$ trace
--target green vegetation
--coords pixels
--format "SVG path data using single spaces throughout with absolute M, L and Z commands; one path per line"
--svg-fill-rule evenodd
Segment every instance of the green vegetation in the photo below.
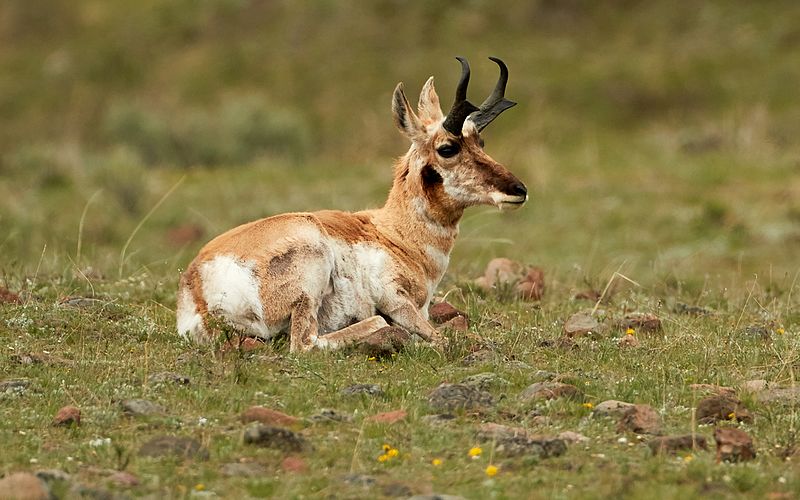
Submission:
M 581 1 L 277 2 L 234 0 L 144 2 L 4 0 L 0 13 L 0 285 L 21 294 L 22 304 L 0 304 L 0 379 L 27 377 L 33 386 L 22 394 L 0 394 L 0 473 L 54 467 L 73 474 L 74 482 L 110 489 L 99 470 L 126 468 L 141 479 L 130 495 L 190 496 L 198 484 L 225 497 L 380 497 L 384 484 L 403 483 L 416 493 L 435 491 L 473 498 L 752 495 L 800 491 L 796 467 L 797 408 L 743 399 L 756 418 L 744 428 L 755 440 L 759 458 L 743 465 L 715 464 L 714 451 L 656 458 L 631 434 L 618 434 L 614 422 L 592 417 L 582 403 L 615 399 L 650 404 L 662 413 L 669 434 L 692 431 L 693 382 L 736 386 L 753 378 L 793 387 L 800 343 L 800 126 L 797 84 L 800 80 L 800 5 L 795 2 L 585 2 Z M 440 295 L 469 312 L 472 332 L 491 342 L 498 355 L 526 362 L 533 371 L 500 360 L 468 368 L 460 363 L 475 342 L 458 339 L 444 355 L 418 345 L 386 362 L 343 353 L 290 356 L 280 343 L 253 354 L 217 354 L 184 346 L 172 332 L 178 272 L 209 238 L 237 224 L 279 212 L 325 208 L 358 209 L 381 204 L 389 188 L 392 159 L 407 148 L 391 122 L 390 95 L 399 80 L 411 97 L 431 74 L 446 107 L 459 74 L 453 55 L 467 55 L 474 69 L 470 97 L 479 101 L 495 81 L 497 68 L 484 57 L 498 55 L 510 65 L 509 97 L 521 103 L 486 129 L 487 151 L 525 181 L 533 195 L 528 206 L 512 214 L 477 208 L 467 213 Z M 627 277 L 603 307 L 612 318 L 634 310 L 660 315 L 664 332 L 642 337 L 638 348 L 619 349 L 613 336 L 579 340 L 571 351 L 553 344 L 570 314 L 593 304 L 572 299 L 578 290 L 604 288 L 616 271 Z M 355 415 L 353 422 L 309 424 L 302 432 L 315 449 L 302 454 L 308 473 L 282 472 L 283 452 L 244 445 L 238 414 L 256 403 L 307 419 L 324 407 Z M 559 457 L 537 461 L 496 457 L 501 473 L 487 481 L 491 442 L 479 461 L 466 457 L 481 420 L 526 427 L 546 435 L 572 429 L 592 439 Z M 456 423 L 437 428 L 423 421 L 430 389 L 482 371 L 493 371 L 511 383 L 493 392 L 507 395 L 486 415 L 459 414 Z M 494 256 L 505 256 L 544 268 L 548 287 L 542 303 L 531 304 L 478 292 L 470 283 Z M 569 375 L 587 395 L 585 401 L 559 400 L 539 407 L 518 400 L 538 369 Z M 211 450 L 208 462 L 137 457 L 138 446 L 160 433 L 193 436 Z M 120 416 L 120 399 L 148 398 L 167 406 L 168 417 L 135 420 Z M 219 466 L 244 459 L 262 464 L 268 472 L 260 477 L 224 477 Z M 54 413 L 68 403 L 83 409 L 83 425 L 73 430 L 49 426 Z M 342 398 L 338 390 L 355 382 L 382 384 L 385 397 Z M 152 385 L 147 376 L 169 369 L 192 377 L 189 386 Z M 366 423 L 363 416 L 403 408 L 408 419 L 393 425 Z M 341 481 L 350 472 L 374 475 L 380 484 L 367 489 Z M 716 314 L 699 318 L 678 313 L 677 303 L 709 307 Z M 18 364 L 18 354 L 47 352 L 53 359 L 37 364 Z M 398 459 L 378 463 L 383 442 L 399 449 Z M 79 308 L 59 303 L 75 295 L 100 299 Z M 89 441 L 108 437 L 112 444 L 93 447 Z M 550 423 L 533 422 L 534 406 Z M 746 333 L 762 326 L 768 337 Z

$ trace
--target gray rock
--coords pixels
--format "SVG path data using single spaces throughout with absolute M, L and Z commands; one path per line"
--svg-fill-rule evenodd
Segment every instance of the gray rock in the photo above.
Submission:
M 533 456 L 541 459 L 563 455 L 567 451 L 567 446 L 565 440 L 560 438 L 549 436 L 538 436 L 518 435 L 520 436 L 502 437 L 497 438 L 496 443 L 495 451 L 498 455 L 515 457 L 516 456 Z
M 509 385 L 509 382 L 495 373 L 491 372 L 481 372 L 483 373 L 474 374 L 463 379 L 461 383 L 467 385 L 475 387 L 482 390 L 486 390 L 497 387 Z
M 485 349 L 481 349 L 468 355 L 462 359 L 462 365 L 467 366 L 473 366 L 498 362 L 503 360 L 502 356 L 491 350 Z
M 151 375 L 147 378 L 149 383 L 154 385 L 165 384 L 188 385 L 190 384 L 190 377 L 172 372 L 160 372 Z
M 576 313 L 569 317 L 566 321 L 563 328 L 564 334 L 569 337 L 579 337 L 592 334 L 593 333 L 600 333 L 603 327 L 594 317 L 586 313 Z
M 354 474 L 348 474 L 343 477 L 342 480 L 345 483 L 352 486 L 359 486 L 365 488 L 369 488 L 377 484 L 377 480 L 372 476 L 364 474 L 352 473 Z
M 258 424 L 250 427 L 244 432 L 244 443 L 264 447 L 272 448 L 290 452 L 298 452 L 310 449 L 309 445 L 303 437 L 296 433 L 287 429 Z
M 767 389 L 757 394 L 756 399 L 759 403 L 770 404 L 775 403 L 787 405 L 796 405 L 800 404 L 800 386 L 793 387 L 779 387 Z
M 431 392 L 428 398 L 429 405 L 436 410 L 448 412 L 461 409 L 468 410 L 475 410 L 491 408 L 495 405 L 495 400 L 492 394 L 473 386 L 462 384 L 453 384 L 443 383 Z
M 651 406 L 643 404 L 636 404 L 626 409 L 618 421 L 618 432 L 633 432 L 639 434 L 652 434 L 656 435 L 661 433 L 662 423 L 660 415 Z
M 578 398 L 583 396 L 582 392 L 576 386 L 559 382 L 548 381 L 546 382 L 539 382 L 529 385 L 520 395 L 520 399 L 528 401 L 533 401 L 555 399 L 564 397 L 571 398 Z
M 400 483 L 390 483 L 383 486 L 381 490 L 384 496 L 391 497 L 400 497 L 407 498 L 413 494 L 412 489 L 408 486 L 404 484 Z
M 12 379 L 7 379 L 0 382 L 0 393 L 23 394 L 31 385 L 31 380 L 26 378 L 16 378 Z
M 199 441 L 187 437 L 165 436 L 158 436 L 148 441 L 141 446 L 139 450 L 139 456 L 157 458 L 167 456 L 205 460 L 209 458 L 209 451 L 201 445 Z
M 161 405 L 151 401 L 143 399 L 131 399 L 127 400 L 123 400 L 120 404 L 122 411 L 126 416 L 135 417 L 162 416 L 166 414 L 166 409 Z
M 438 414 L 428 415 L 422 416 L 420 420 L 426 424 L 436 426 L 440 426 L 448 424 L 455 421 L 456 416 L 450 413 L 446 413 L 442 414 Z
M 658 437 L 651 440 L 647 443 L 651 451 L 655 455 L 659 454 L 674 453 L 683 450 L 692 450 L 697 449 L 708 450 L 706 437 L 699 435 L 694 435 L 688 434 L 686 435 L 677 435 Z
M 384 392 L 380 385 L 374 384 L 354 384 L 340 390 L 340 394 L 344 396 L 366 395 L 369 396 L 383 396 Z
M 635 404 L 614 400 L 607 400 L 600 403 L 594 407 L 593 413 L 595 416 L 608 417 L 619 417 L 629 408 L 633 407 Z
M 40 479 L 45 482 L 49 484 L 55 482 L 67 482 L 71 479 L 71 475 L 64 471 L 59 469 L 44 469 L 36 472 L 35 475 Z
M 319 423 L 334 422 L 351 422 L 353 419 L 352 415 L 333 409 L 322 409 L 317 413 L 308 418 L 313 422 Z

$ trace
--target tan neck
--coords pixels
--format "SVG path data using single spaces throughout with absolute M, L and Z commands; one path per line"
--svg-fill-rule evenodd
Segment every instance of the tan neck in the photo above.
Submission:
M 422 182 L 418 177 L 414 178 L 408 172 L 408 157 L 402 157 L 395 167 L 395 176 L 393 184 L 384 207 L 374 212 L 375 222 L 378 228 L 402 242 L 403 246 L 424 254 L 431 247 L 448 257 L 458 234 L 458 224 L 464 209 L 453 210 L 436 205 L 436 197 L 430 198 L 423 188 Z M 438 281 L 446 270 L 433 263 L 424 266 L 430 278 Z

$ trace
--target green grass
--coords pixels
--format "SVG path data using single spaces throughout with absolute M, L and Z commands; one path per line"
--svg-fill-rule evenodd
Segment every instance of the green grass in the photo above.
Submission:
M 200 484 L 223 497 L 370 497 L 382 495 L 386 484 L 402 483 L 416 493 L 433 491 L 482 498 L 753 496 L 800 491 L 794 459 L 784 459 L 796 445 L 797 407 L 761 404 L 744 397 L 756 420 L 745 427 L 757 443 L 758 459 L 743 465 L 716 464 L 713 451 L 668 458 L 652 457 L 635 436 L 618 434 L 614 422 L 592 418 L 579 401 L 559 401 L 537 408 L 552 423 L 536 424 L 518 395 L 542 369 L 570 376 L 594 403 L 611 398 L 652 405 L 663 414 L 666 433 L 689 433 L 698 396 L 688 386 L 695 382 L 730 386 L 758 378 L 792 387 L 800 349 L 800 175 L 796 3 L 550 2 L 427 2 L 399 6 L 393 2 L 123 2 L 54 0 L 35 4 L 12 0 L 0 7 L 0 126 L 0 285 L 22 294 L 24 304 L 0 304 L 0 378 L 29 377 L 34 387 L 21 396 L 0 395 L 0 473 L 58 467 L 74 475 L 73 482 L 110 489 L 101 471 L 124 468 L 141 478 L 131 496 L 186 497 Z M 440 294 L 471 314 L 472 332 L 492 343 L 501 355 L 529 364 L 529 371 L 503 361 L 467 368 L 459 361 L 473 345 L 461 339 L 442 355 L 421 344 L 383 363 L 339 352 L 291 356 L 281 342 L 254 356 L 222 356 L 183 344 L 173 332 L 177 277 L 206 240 L 240 223 L 280 212 L 329 208 L 352 210 L 381 205 L 390 185 L 392 159 L 406 150 L 390 116 L 390 92 L 401 79 L 410 95 L 433 73 L 443 103 L 449 103 L 459 70 L 453 55 L 468 55 L 474 69 L 470 96 L 478 102 L 496 78 L 487 54 L 503 57 L 511 71 L 508 96 L 520 103 L 485 131 L 487 152 L 527 183 L 532 197 L 526 208 L 509 214 L 482 208 L 468 210 Z M 579 340 L 573 351 L 551 346 L 570 314 L 593 305 L 572 299 L 577 291 L 604 288 L 616 271 L 624 276 L 604 310 L 616 319 L 628 311 L 654 312 L 665 323 L 662 334 L 640 337 L 640 348 L 619 349 L 613 336 Z M 306 419 L 324 407 L 355 415 L 352 422 L 308 425 L 302 431 L 315 449 L 302 454 L 310 472 L 295 475 L 281 470 L 282 452 L 243 445 L 239 413 L 257 403 Z M 492 457 L 502 472 L 490 480 L 484 474 L 493 446 L 486 442 L 481 460 L 466 458 L 483 420 L 524 427 L 548 435 L 571 429 L 591 438 L 560 457 L 537 461 Z M 461 413 L 453 424 L 435 428 L 424 422 L 430 389 L 482 371 L 494 371 L 511 383 L 494 391 L 500 401 L 496 410 L 480 417 Z M 522 303 L 476 292 L 471 282 L 496 255 L 543 267 L 548 288 L 541 304 Z M 206 463 L 138 458 L 138 446 L 159 433 L 194 436 L 210 449 Z M 135 397 L 151 398 L 170 409 L 165 418 L 133 420 L 121 416 L 118 401 Z M 269 473 L 259 478 L 224 477 L 220 465 L 241 460 L 260 462 Z M 68 403 L 83 409 L 83 425 L 72 430 L 49 426 L 56 409 Z M 354 382 L 382 384 L 384 398 L 341 398 L 339 389 Z M 187 387 L 148 385 L 147 376 L 167 369 L 192 377 Z M 365 423 L 365 415 L 402 408 L 410 416 L 392 427 Z M 14 354 L 47 352 L 58 361 L 35 365 L 15 364 Z M 341 481 L 349 472 L 374 475 L 379 484 L 367 490 Z M 674 312 L 677 302 L 709 307 L 717 313 L 699 318 Z M 101 304 L 77 310 L 59 303 L 72 296 L 97 297 Z M 773 333 L 768 341 L 742 332 L 751 325 L 767 325 Z M 383 442 L 400 449 L 399 459 L 378 463 Z M 97 438 L 111 438 L 111 446 L 92 447 Z

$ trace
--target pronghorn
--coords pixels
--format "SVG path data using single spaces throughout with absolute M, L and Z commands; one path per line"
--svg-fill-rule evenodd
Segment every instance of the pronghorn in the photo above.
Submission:
M 504 208 L 521 206 L 527 199 L 527 188 L 518 178 L 484 152 L 480 132 L 503 111 L 517 104 L 503 97 L 509 73 L 501 59 L 489 58 L 500 67 L 500 76 L 493 92 L 479 108 L 466 100 L 470 71 L 466 59 L 457 58 L 463 68 L 452 110 L 444 117 L 431 76 L 421 90 L 417 114 L 411 109 L 401 82 L 394 90 L 392 108 L 395 125 L 412 142 L 408 152 L 394 163 L 394 180 L 384 207 L 352 213 L 332 210 L 276 215 L 236 227 L 209 242 L 183 273 L 178 287 L 177 328 L 180 335 L 201 343 L 213 340 L 210 318 L 217 318 L 246 335 L 266 339 L 288 331 L 291 352 L 302 352 L 315 348 L 332 349 L 364 340 L 392 324 L 439 346 L 444 338 L 427 320 L 429 303 L 447 267 L 462 214 L 467 207 L 483 204 Z

